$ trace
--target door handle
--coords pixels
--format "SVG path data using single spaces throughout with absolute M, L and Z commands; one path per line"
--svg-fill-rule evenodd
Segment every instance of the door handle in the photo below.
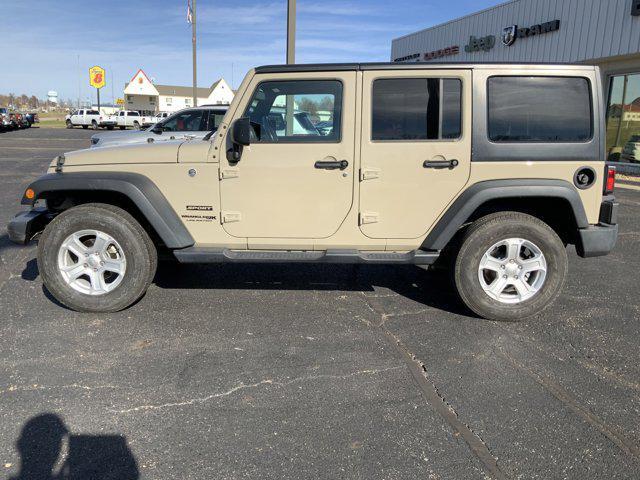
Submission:
M 338 169 L 343 170 L 347 168 L 349 164 L 347 160 L 330 160 L 332 161 L 325 160 L 320 161 L 316 161 L 314 165 L 315 169 L 326 169 L 331 170 Z
M 453 169 L 459 165 L 459 161 L 455 159 L 450 160 L 436 160 L 430 161 L 428 160 L 423 163 L 423 168 L 444 169 Z

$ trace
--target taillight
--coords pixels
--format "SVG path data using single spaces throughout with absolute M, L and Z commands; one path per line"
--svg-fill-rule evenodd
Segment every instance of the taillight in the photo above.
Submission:
M 614 192 L 615 184 L 616 167 L 611 166 L 607 166 L 607 171 L 605 187 L 605 194 L 611 194 Z

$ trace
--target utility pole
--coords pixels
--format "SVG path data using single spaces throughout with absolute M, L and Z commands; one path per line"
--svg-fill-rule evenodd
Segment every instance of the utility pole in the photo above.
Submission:
M 80 109 L 81 88 L 81 84 L 80 65 L 80 56 L 78 53 L 77 58 L 77 65 L 78 85 L 78 95 L 77 104 L 78 109 Z
M 287 21 L 287 41 L 286 64 L 295 64 L 295 44 L 296 22 L 296 0 L 288 0 Z M 288 137 L 293 135 L 294 117 L 295 104 L 293 95 L 287 95 L 286 98 L 285 133 Z
M 193 60 L 193 107 L 197 107 L 197 70 L 196 41 L 196 0 L 192 0 L 192 38 Z
M 287 64 L 295 64 L 295 46 L 296 24 L 296 0 L 288 0 L 287 23 L 287 45 L 286 60 Z

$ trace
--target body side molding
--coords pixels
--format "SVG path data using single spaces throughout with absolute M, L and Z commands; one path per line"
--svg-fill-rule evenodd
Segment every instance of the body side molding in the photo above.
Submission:
M 485 181 L 474 184 L 465 190 L 454 202 L 431 230 L 422 244 L 420 248 L 426 250 L 442 250 L 477 209 L 486 202 L 497 199 L 534 197 L 557 198 L 568 202 L 574 214 L 578 228 L 583 229 L 589 226 L 586 214 L 579 194 L 573 185 L 566 181 L 560 180 L 536 179 L 512 179 L 510 180 L 495 180 Z
M 177 214 L 160 190 L 149 178 L 141 174 L 126 172 L 97 172 L 75 172 L 46 174 L 31 183 L 28 187 L 36 193 L 32 199 L 22 198 L 22 204 L 32 206 L 37 199 L 46 197 L 48 192 L 65 191 L 105 191 L 117 192 L 126 196 L 136 205 L 168 248 L 184 248 L 193 245 L 194 241 Z

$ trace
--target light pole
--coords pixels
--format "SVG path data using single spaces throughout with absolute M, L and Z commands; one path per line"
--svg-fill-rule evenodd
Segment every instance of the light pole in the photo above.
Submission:
M 196 0 L 191 0 L 192 9 L 191 12 L 192 35 L 193 75 L 193 107 L 197 107 L 197 72 L 196 41 Z
M 295 43 L 296 21 L 296 0 L 288 0 L 287 21 L 287 41 L 286 64 L 295 64 Z M 286 127 L 285 132 L 287 136 L 293 135 L 294 114 L 295 104 L 293 95 L 286 95 L 286 112 L 285 119 Z
M 286 60 L 287 64 L 295 64 L 295 46 L 296 24 L 296 0 L 288 0 L 287 23 L 287 45 Z

